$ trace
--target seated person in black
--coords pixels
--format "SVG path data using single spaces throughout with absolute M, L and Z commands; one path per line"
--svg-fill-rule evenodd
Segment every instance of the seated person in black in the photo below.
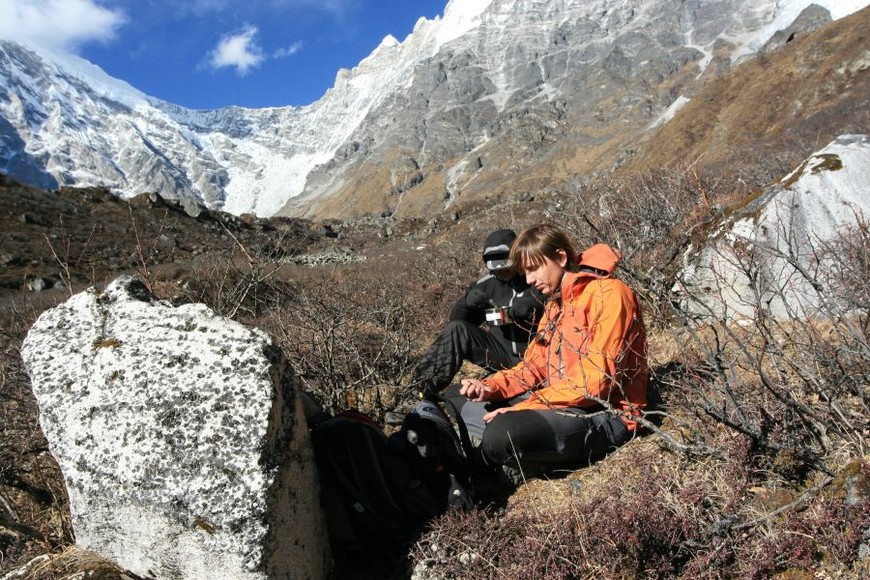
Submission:
M 411 386 L 415 393 L 424 398 L 439 393 L 450 384 L 463 362 L 467 360 L 491 372 L 512 367 L 520 361 L 542 312 L 545 298 L 536 288 L 530 286 L 508 258 L 511 244 L 517 236 L 510 228 L 493 231 L 486 239 L 482 256 L 489 273 L 471 285 L 451 310 L 449 322 L 421 359 L 414 371 Z M 485 325 L 488 309 L 506 306 L 507 320 L 496 319 Z

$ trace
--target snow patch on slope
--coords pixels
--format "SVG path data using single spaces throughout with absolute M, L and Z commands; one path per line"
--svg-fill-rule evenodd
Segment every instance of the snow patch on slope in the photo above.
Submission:
M 791 25 L 804 9 L 813 4 L 827 9 L 834 21 L 854 13 L 868 5 L 866 0 L 784 0 L 777 3 L 775 16 L 766 26 L 749 34 L 739 35 L 731 39 L 743 48 L 732 55 L 732 62 L 736 62 L 746 55 L 756 53 L 778 31 L 786 28 Z
M 680 110 L 692 100 L 684 96 L 680 96 L 672 103 L 664 113 L 649 126 L 649 129 L 655 129 L 671 120 L 677 113 Z

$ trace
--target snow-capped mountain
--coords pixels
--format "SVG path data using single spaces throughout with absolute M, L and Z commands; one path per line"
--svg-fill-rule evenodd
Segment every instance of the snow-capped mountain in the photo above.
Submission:
M 103 185 L 125 197 L 148 191 L 230 212 L 338 217 L 385 211 L 431 216 L 457 203 L 532 187 L 526 176 L 529 165 L 547 162 L 547 178 L 556 183 L 587 172 L 621 153 L 630 136 L 665 124 L 705 81 L 747 56 L 763 51 L 831 18 L 842 18 L 870 4 L 870 0 L 815 0 L 763 0 L 623 0 L 450 0 L 442 18 L 419 20 L 412 34 L 400 42 L 390 36 L 353 70 L 338 70 L 334 86 L 318 101 L 306 107 L 194 111 L 152 98 L 77 57 L 0 40 L 0 170 L 40 187 Z

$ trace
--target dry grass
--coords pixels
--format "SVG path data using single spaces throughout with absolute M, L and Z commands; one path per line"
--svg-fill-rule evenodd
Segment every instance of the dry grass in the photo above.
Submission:
M 138 580 L 138 576 L 122 569 L 107 561 L 96 554 L 72 545 L 65 548 L 58 553 L 42 554 L 27 562 L 18 568 L 7 578 L 33 580 L 41 579 L 64 580 L 76 580 L 84 578 L 89 578 L 101 580 Z

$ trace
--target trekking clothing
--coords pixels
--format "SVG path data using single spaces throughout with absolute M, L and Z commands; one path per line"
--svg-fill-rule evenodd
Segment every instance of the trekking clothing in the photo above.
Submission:
M 528 390 L 533 390 L 529 399 L 516 405 L 517 409 L 537 409 L 599 406 L 602 399 L 619 411 L 628 428 L 633 431 L 637 425 L 633 419 L 645 405 L 648 371 L 646 363 L 646 339 L 639 305 L 632 291 L 621 281 L 611 278 L 600 279 L 587 272 L 568 273 L 563 278 L 560 297 L 556 297 L 548 303 L 536 337 L 526 352 L 523 362 L 483 380 L 495 393 L 494 399 L 508 399 Z
M 506 406 L 514 406 L 531 395 L 527 392 L 509 401 L 474 402 L 459 394 L 459 383 L 445 388 L 443 397 L 450 400 L 457 409 L 473 444 L 478 445 L 485 441 L 481 451 L 489 465 L 502 464 L 516 459 L 518 449 L 523 449 L 522 464 L 527 473 L 540 472 L 542 466 L 571 462 L 587 463 L 604 455 L 607 451 L 624 443 L 632 435 L 618 415 L 604 411 L 602 407 L 586 409 L 572 408 L 553 410 L 530 410 L 526 412 L 511 412 L 498 415 L 487 425 L 482 418 L 487 412 Z
M 562 280 L 561 295 L 550 300 L 538 327 L 539 331 L 520 364 L 487 378 L 482 381 L 496 393 L 495 399 L 508 399 L 528 390 L 533 389 L 530 399 L 516 405 L 520 409 L 538 409 L 576 407 L 596 407 L 604 400 L 621 413 L 629 430 L 635 430 L 636 423 L 632 420 L 646 404 L 647 367 L 646 362 L 646 340 L 640 308 L 634 293 L 621 281 L 614 278 L 599 278 L 587 272 L 567 272 Z
M 528 345 L 533 330 L 543 308 L 545 297 L 517 274 L 507 282 L 492 274 L 488 274 L 469 287 L 463 296 L 458 299 L 450 312 L 450 321 L 421 359 L 414 372 L 412 383 L 423 393 L 438 393 L 451 382 L 465 359 L 490 371 L 508 368 L 519 362 Z M 506 306 L 514 321 L 510 324 L 480 328 L 485 321 L 486 308 Z M 472 295 L 483 293 L 487 297 L 488 303 L 480 304 Z
M 513 320 L 513 324 L 488 327 L 488 332 L 503 346 L 503 350 L 507 352 L 518 361 L 526 350 L 531 336 L 543 310 L 546 298 L 534 288 L 529 286 L 521 275 L 517 275 L 506 282 L 492 274 L 488 274 L 469 287 L 464 295 L 454 305 L 450 314 L 450 321 L 462 320 L 479 327 L 485 320 L 485 309 L 506 306 L 511 314 L 525 306 L 529 315 Z M 473 290 L 483 291 L 489 299 L 490 305 L 481 308 L 470 304 L 466 299 Z
M 592 458 L 601 454 L 610 446 L 622 444 L 637 427 L 635 419 L 646 405 L 648 375 L 645 331 L 640 306 L 635 294 L 621 281 L 609 276 L 620 256 L 602 243 L 584 252 L 578 272 L 564 272 L 558 293 L 550 297 L 536 335 L 519 364 L 482 380 L 492 391 L 490 400 L 479 407 L 478 413 L 498 406 L 497 401 L 507 401 L 513 410 L 498 415 L 485 426 L 481 448 L 484 460 L 491 465 L 501 464 L 515 456 L 522 464 L 540 462 L 568 462 Z M 466 402 L 462 416 L 472 413 L 474 403 Z M 524 392 L 527 396 L 520 400 L 513 399 Z M 471 432 L 474 421 L 467 421 Z

